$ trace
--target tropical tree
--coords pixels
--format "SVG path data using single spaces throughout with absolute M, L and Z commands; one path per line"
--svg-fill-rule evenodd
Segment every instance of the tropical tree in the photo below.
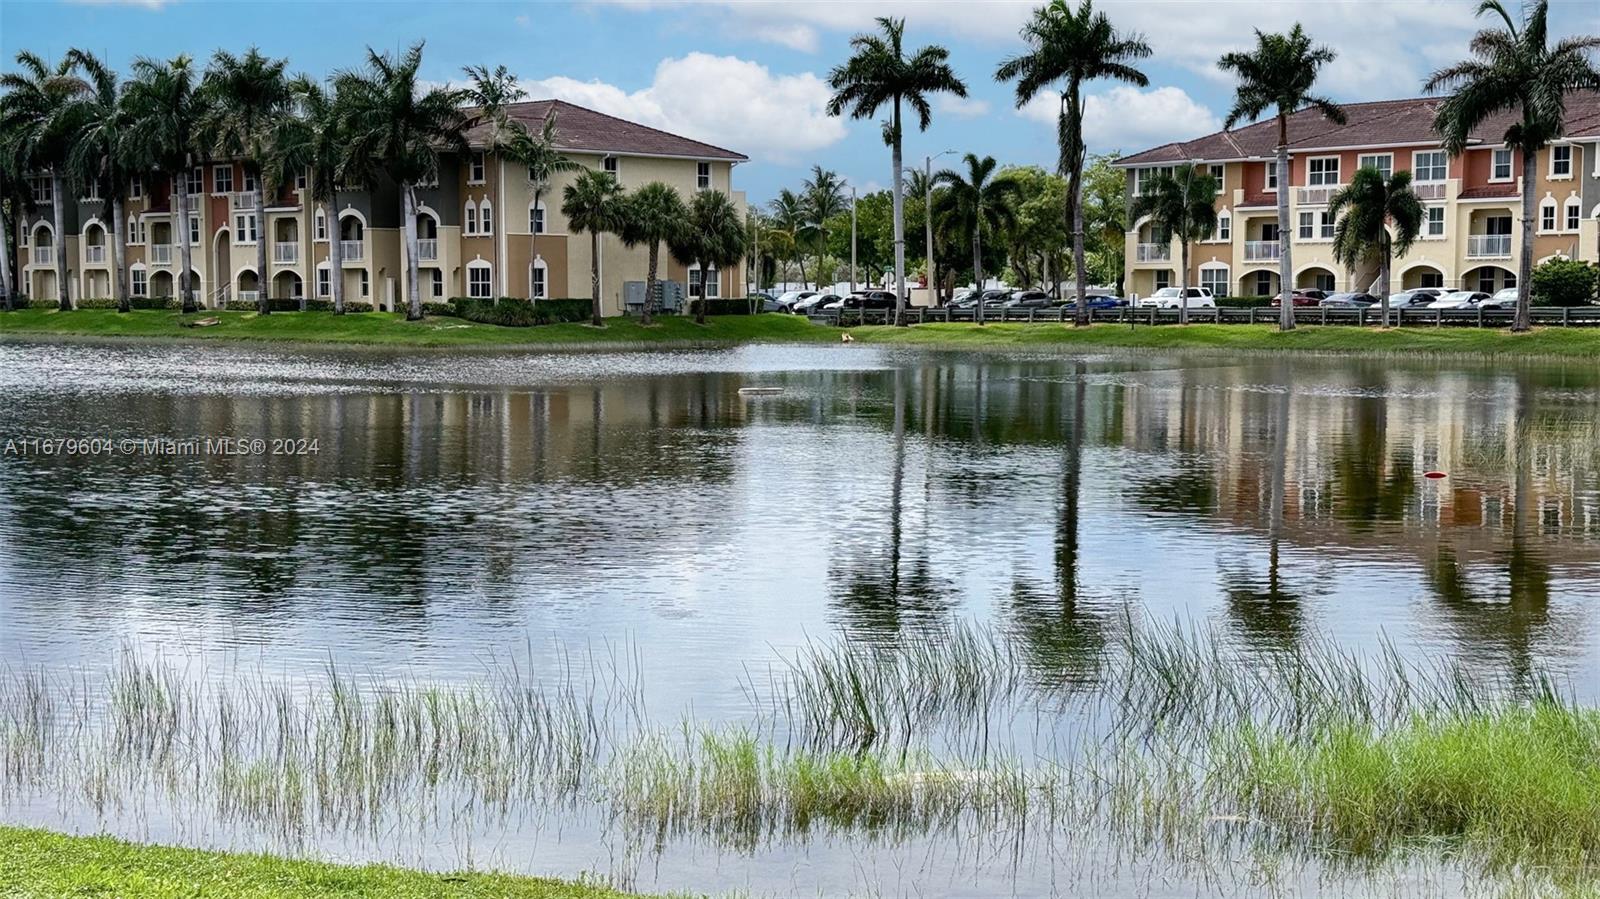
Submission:
M 1020 32 L 1029 52 L 1006 59 L 995 72 L 997 81 L 1016 80 L 1016 106 L 1021 108 L 1053 84 L 1060 84 L 1057 125 L 1059 153 L 1058 172 L 1069 179 L 1065 215 L 1073 236 L 1073 257 L 1077 294 L 1075 322 L 1081 326 L 1088 323 L 1083 204 L 1083 176 L 1085 161 L 1082 88 L 1086 82 L 1107 78 L 1144 87 L 1149 79 L 1132 64 L 1151 55 L 1151 49 L 1140 36 L 1119 34 L 1104 13 L 1095 13 L 1091 0 L 1085 0 L 1074 10 L 1067 0 L 1054 0 L 1036 10 Z
M 602 328 L 599 262 L 599 238 L 602 233 L 614 233 L 619 231 L 624 220 L 623 197 L 622 189 L 613 176 L 602 171 L 586 170 L 574 181 L 564 187 L 562 212 L 567 217 L 570 228 L 580 233 L 587 232 L 591 238 L 592 312 L 591 325 Z
M 129 136 L 130 154 L 139 170 L 157 170 L 169 178 L 175 192 L 176 227 L 173 238 L 178 245 L 180 270 L 178 281 L 183 313 L 196 312 L 192 278 L 192 247 L 189 239 L 188 176 L 202 151 L 195 131 L 202 111 L 197 89 L 198 80 L 189 56 L 180 55 L 166 62 L 144 57 L 135 60 L 132 66 L 132 78 L 125 91 L 131 124 Z
M 994 176 L 997 164 L 992 156 L 980 158 L 968 152 L 963 158 L 967 167 L 966 176 L 952 169 L 940 170 L 934 178 L 944 189 L 936 194 L 934 215 L 947 229 L 969 233 L 972 250 L 975 287 L 981 292 L 983 284 L 982 242 L 985 235 L 997 235 L 1008 231 L 1016 225 L 1017 188 L 1015 180 L 1006 175 Z M 981 301 L 977 306 L 976 318 L 979 325 L 984 323 L 984 310 Z
M 1280 282 L 1280 331 L 1293 330 L 1294 322 L 1291 235 L 1289 216 L 1290 175 L 1288 141 L 1288 116 L 1307 108 L 1315 109 L 1332 122 L 1344 125 L 1346 118 L 1342 108 L 1328 99 L 1312 93 L 1319 70 L 1337 56 L 1331 48 L 1314 46 L 1298 22 L 1287 35 L 1256 31 L 1257 45 L 1253 52 L 1230 52 L 1219 59 L 1219 68 L 1233 72 L 1238 79 L 1235 101 L 1224 125 L 1228 130 L 1243 121 L 1253 121 L 1269 110 L 1274 112 L 1277 127 L 1276 168 Z
M 1550 45 L 1548 30 L 1548 0 L 1535 0 L 1526 8 L 1523 25 L 1519 26 L 1500 0 L 1482 0 L 1477 15 L 1491 13 L 1499 18 L 1502 27 L 1481 30 L 1470 43 L 1475 57 L 1434 73 L 1426 84 L 1428 92 L 1453 91 L 1438 106 L 1434 123 L 1447 151 L 1459 155 L 1473 139 L 1478 128 L 1504 113 L 1514 116 L 1503 133 L 1504 144 L 1520 151 L 1522 159 L 1521 215 L 1522 233 L 1514 332 L 1531 328 L 1530 289 L 1535 232 L 1536 160 L 1539 152 L 1565 133 L 1565 101 L 1575 90 L 1600 89 L 1600 74 L 1589 54 L 1600 46 L 1600 36 L 1573 36 Z
M 289 80 L 292 114 L 280 116 L 264 164 L 266 179 L 275 184 L 288 182 L 298 175 L 306 175 L 310 202 L 326 209 L 325 222 L 336 233 L 338 221 L 338 195 L 340 186 L 365 183 L 360 166 L 351 164 L 344 132 L 344 115 L 338 96 L 308 76 L 301 75 Z M 338 235 L 333 233 L 329 242 L 330 286 L 334 314 L 344 314 L 343 251 Z M 302 291 L 301 309 L 305 308 L 305 291 Z
M 774 229 L 784 234 L 788 240 L 783 242 L 790 254 L 784 260 L 798 263 L 802 288 L 807 282 L 804 264 L 803 243 L 809 233 L 810 226 L 804 200 L 790 189 L 784 188 L 770 204 Z
M 1352 270 L 1365 261 L 1376 258 L 1378 265 L 1378 293 L 1381 305 L 1383 327 L 1389 327 L 1390 264 L 1395 254 L 1404 255 L 1419 235 L 1425 213 L 1423 204 L 1411 188 L 1412 176 L 1409 171 L 1395 172 L 1386 179 L 1377 168 L 1368 166 L 1357 170 L 1348 185 L 1335 193 L 1329 200 L 1328 214 L 1337 220 L 1333 248 L 1335 258 Z
M 549 189 L 555 175 L 576 170 L 582 167 L 557 148 L 557 117 L 553 107 L 536 132 L 518 123 L 509 136 L 500 142 L 500 151 L 506 159 L 523 167 L 532 196 L 534 209 L 540 209 L 543 194 Z M 537 235 L 530 226 L 530 260 L 537 256 Z
M 75 183 L 85 187 L 94 185 L 108 210 L 113 223 L 108 238 L 111 253 L 112 287 L 120 312 L 129 312 L 130 304 L 124 269 L 125 250 L 124 197 L 130 177 L 128 143 L 129 116 L 117 74 L 90 52 L 72 48 L 67 55 L 68 61 L 83 77 L 91 89 L 78 100 L 77 135 L 67 162 Z
M 407 320 L 421 320 L 423 313 L 419 279 L 416 187 L 419 183 L 437 179 L 441 153 L 452 152 L 464 157 L 471 152 L 464 133 L 469 120 L 459 107 L 469 97 L 465 91 L 441 87 L 424 88 L 418 78 L 423 46 L 420 42 L 398 57 L 369 50 L 365 70 L 340 72 L 334 81 L 344 109 L 344 130 L 350 159 L 366 160 L 400 187 L 407 260 Z
M 822 273 L 829 235 L 829 220 L 848 212 L 849 207 L 845 194 L 844 182 L 836 173 L 814 164 L 811 177 L 803 182 L 801 194 L 809 227 L 808 232 L 816 243 L 818 263 L 817 267 L 818 289 L 821 289 Z
M 291 96 L 286 74 L 287 60 L 267 58 L 252 46 L 242 57 L 217 49 L 204 74 L 200 89 L 202 96 L 201 132 L 208 142 L 207 150 L 220 160 L 243 159 L 244 170 L 254 184 L 250 199 L 256 230 L 257 311 L 263 315 L 270 313 L 267 258 L 268 226 L 265 215 L 263 171 L 276 125 L 287 114 Z M 236 242 L 249 235 L 234 235 Z
M 32 52 L 22 51 L 15 57 L 21 71 L 0 75 L 0 87 L 6 91 L 0 102 L 0 129 L 7 133 L 23 173 L 46 171 L 51 182 L 53 200 L 54 260 L 59 306 L 63 311 L 73 307 L 66 274 L 65 231 L 66 179 L 70 156 L 81 122 L 81 101 L 89 91 L 88 85 L 74 75 L 72 59 L 64 59 L 53 67 Z
M 965 98 L 968 89 L 948 64 L 948 50 L 936 45 L 923 47 L 908 57 L 903 50 L 904 19 L 878 17 L 881 34 L 857 34 L 850 43 L 855 55 L 830 73 L 829 83 L 834 92 L 827 106 L 830 115 L 842 115 L 847 108 L 852 119 L 871 118 L 886 103 L 892 110 L 884 128 L 884 139 L 892 148 L 892 191 L 895 251 L 896 325 L 904 325 L 906 300 L 902 144 L 902 104 L 908 104 L 917 117 L 920 130 L 926 131 L 931 122 L 930 94 L 946 92 Z
M 697 265 L 701 274 L 701 289 L 696 308 L 696 324 L 705 324 L 708 302 L 706 285 L 713 272 L 719 274 L 728 267 L 737 266 L 744 256 L 745 239 L 744 228 L 737 208 L 726 194 L 717 190 L 705 190 L 697 193 L 688 206 L 688 213 L 682 224 L 669 239 L 669 248 L 677 259 L 687 265 Z
M 18 143 L 12 131 L 0 130 L 0 303 L 6 312 L 13 310 L 17 291 L 12 272 L 10 227 L 8 222 L 14 220 L 21 226 L 23 214 L 31 206 L 32 198 L 25 179 L 25 170 L 19 159 Z
M 641 322 L 647 325 L 651 323 L 657 295 L 659 251 L 663 243 L 671 240 L 683 223 L 687 213 L 687 208 L 678 192 L 665 183 L 654 181 L 642 186 L 623 199 L 620 237 L 629 248 L 643 244 L 648 247 L 648 258 L 646 286 Z
M 1187 163 L 1175 167 L 1171 175 L 1161 174 L 1133 201 L 1131 214 L 1136 220 L 1147 216 L 1159 231 L 1177 236 L 1180 243 L 1181 255 L 1179 323 L 1187 324 L 1190 246 L 1192 242 L 1211 238 L 1217 224 L 1217 216 L 1214 204 L 1218 187 L 1217 179 L 1194 165 Z
M 1092 157 L 1085 168 L 1081 200 L 1085 222 L 1086 266 L 1102 283 L 1116 283 L 1120 296 L 1125 269 L 1125 235 L 1128 229 L 1127 218 L 1126 171 L 1113 167 L 1119 156 L 1114 153 Z

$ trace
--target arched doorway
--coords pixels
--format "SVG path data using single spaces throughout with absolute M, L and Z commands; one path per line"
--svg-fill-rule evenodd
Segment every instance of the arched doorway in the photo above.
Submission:
M 1477 291 L 1491 294 L 1499 290 L 1514 287 L 1518 284 L 1515 273 L 1501 266 L 1483 265 L 1469 271 L 1462 277 L 1460 288 L 1464 290 Z
M 237 292 L 237 296 L 240 301 L 252 303 L 257 302 L 260 295 L 260 282 L 254 269 L 250 267 L 246 267 L 239 270 L 234 279 Z
M 1317 289 L 1326 292 L 1334 292 L 1337 288 L 1337 277 L 1334 272 L 1324 266 L 1310 266 L 1297 273 L 1295 287 L 1305 289 Z
M 1434 265 L 1419 262 L 1404 269 L 1400 272 L 1399 285 L 1400 290 L 1411 290 L 1421 288 L 1443 288 L 1445 284 L 1445 277 L 1443 271 Z
M 300 300 L 304 295 L 303 280 L 295 271 L 279 271 L 273 276 L 272 283 L 271 298 L 277 299 Z
M 1278 296 L 1281 292 L 1281 282 L 1278 272 L 1272 269 L 1255 269 L 1244 273 L 1240 276 L 1238 296 Z

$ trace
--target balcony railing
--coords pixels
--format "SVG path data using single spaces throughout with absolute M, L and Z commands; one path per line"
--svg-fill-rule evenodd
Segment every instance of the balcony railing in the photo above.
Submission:
M 1467 256 L 1473 258 L 1507 258 L 1511 257 L 1512 241 L 1511 235 L 1469 235 Z
M 340 240 L 342 261 L 361 261 L 364 257 L 364 240 Z
M 298 262 L 299 256 L 299 244 L 279 242 L 274 244 L 273 251 L 273 260 L 275 264 L 294 264 Z
M 1136 260 L 1140 262 L 1155 261 L 1171 260 L 1171 249 L 1170 244 L 1152 243 L 1139 243 L 1136 249 Z
M 259 298 L 259 291 L 249 290 L 241 290 L 236 294 L 239 300 L 247 302 L 256 302 Z
M 1323 205 L 1328 203 L 1331 196 L 1340 189 L 1343 185 L 1324 185 L 1297 188 L 1297 203 L 1301 205 Z
M 424 261 L 433 261 L 438 259 L 438 239 L 418 239 L 418 259 Z
M 230 208 L 234 210 L 250 210 L 254 208 L 254 196 L 253 192 L 232 192 L 229 194 L 230 200 Z
M 101 263 L 105 262 L 106 254 L 106 247 L 103 245 L 89 245 L 85 247 L 85 261 L 90 264 Z
M 171 244 L 151 244 L 148 248 L 148 252 L 151 264 L 160 265 L 168 265 L 172 264 L 173 248 Z
M 195 212 L 199 211 L 201 198 L 199 194 L 195 193 L 187 193 L 185 197 L 185 205 L 187 210 L 191 212 Z
M 1281 257 L 1281 245 L 1279 241 L 1245 241 L 1244 255 L 1245 261 L 1267 261 L 1276 260 Z
M 1418 182 L 1413 184 L 1413 191 L 1419 199 L 1426 201 L 1433 200 L 1442 200 L 1446 198 L 1448 185 L 1444 182 Z
M 34 245 L 32 248 L 32 261 L 36 264 L 52 264 L 55 259 L 55 251 L 53 245 Z

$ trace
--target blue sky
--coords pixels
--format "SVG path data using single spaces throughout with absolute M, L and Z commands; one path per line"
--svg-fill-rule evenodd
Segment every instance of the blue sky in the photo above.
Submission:
M 753 160 L 736 172 L 736 185 L 758 203 L 799 182 L 814 162 L 837 170 L 865 192 L 888 184 L 890 165 L 877 122 L 844 122 L 824 115 L 827 72 L 847 55 L 849 37 L 883 14 L 906 17 L 909 46 L 943 43 L 970 90 L 969 99 L 939 101 L 930 132 L 907 134 L 907 163 L 947 149 L 993 155 L 1003 162 L 1054 164 L 1053 99 L 1017 111 L 1010 86 L 992 81 L 997 62 L 1021 48 L 1016 32 L 1034 3 L 941 0 L 816 0 L 781 2 L 746 0 L 581 0 L 577 2 L 256 2 L 188 0 L 0 0 L 0 49 L 7 61 L 24 48 L 56 60 L 71 45 L 92 49 L 122 67 L 135 55 L 209 54 L 217 45 L 239 50 L 251 44 L 290 59 L 295 70 L 319 74 L 359 63 L 367 45 L 386 51 L 426 38 L 424 72 L 433 81 L 459 80 L 463 64 L 505 64 L 520 75 L 534 96 L 557 96 L 744 152 Z M 1475 26 L 1473 0 L 1100 0 L 1120 29 L 1141 32 L 1157 53 L 1142 66 L 1152 81 L 1144 90 L 1103 84 L 1091 87 L 1087 109 L 1090 149 L 1130 151 L 1215 130 L 1231 103 L 1232 84 L 1214 67 L 1217 55 L 1252 43 L 1251 28 L 1284 29 L 1296 21 L 1340 54 L 1320 83 L 1326 93 L 1345 101 L 1415 96 L 1427 71 L 1460 58 Z M 1600 0 L 1553 0 L 1552 16 L 1557 33 L 1600 33 Z

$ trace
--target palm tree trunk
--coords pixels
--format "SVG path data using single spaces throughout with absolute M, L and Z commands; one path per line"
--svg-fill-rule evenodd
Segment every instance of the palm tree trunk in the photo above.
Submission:
M 256 229 L 256 253 L 258 288 L 258 313 L 262 315 L 270 314 L 270 282 L 266 249 L 268 237 L 268 230 L 265 215 L 263 181 L 258 167 L 256 172 L 255 187 L 252 193 Z
M 179 287 L 181 298 L 181 309 L 183 313 L 192 313 L 197 311 L 190 276 L 192 257 L 192 252 L 188 237 L 187 180 L 188 168 L 174 174 L 176 196 L 178 233 L 173 236 L 179 246 L 180 273 L 179 278 Z M 223 273 L 216 273 L 219 278 Z
M 330 272 L 330 286 L 335 314 L 345 314 L 344 291 L 342 268 L 343 259 L 341 237 L 337 215 L 337 190 L 330 193 L 329 211 L 325 216 L 326 227 L 328 228 Z
M 600 297 L 599 248 L 597 230 L 591 230 L 591 240 L 592 310 L 591 325 L 595 327 L 602 327 L 603 323 L 601 318 Z
M 699 297 L 696 306 L 696 324 L 705 326 L 708 301 L 706 286 L 706 275 L 709 269 L 708 263 L 702 260 L 696 260 L 702 276 Z
M 1180 254 L 1182 270 L 1180 276 L 1179 325 L 1188 325 L 1188 297 L 1187 292 L 1189 285 L 1189 240 L 1180 237 Z
M 113 283 L 112 287 L 117 300 L 119 313 L 128 313 L 131 307 L 123 264 L 126 254 L 125 250 L 124 205 L 120 191 L 112 199 L 113 232 L 109 237 Z
M 64 207 L 67 201 L 63 189 L 63 181 L 56 166 L 52 166 L 51 171 L 53 198 L 53 222 L 55 234 L 55 266 L 57 277 L 58 305 L 61 310 L 72 310 L 72 305 L 66 273 L 67 269 Z
M 641 318 L 641 324 L 646 325 L 651 325 L 654 308 L 654 295 L 657 281 L 659 250 L 659 241 L 652 240 L 649 251 L 648 260 L 646 290 Z
M 1511 331 L 1524 332 L 1531 329 L 1531 278 L 1535 236 L 1536 153 L 1523 149 L 1522 193 L 1521 198 L 1522 228 L 1515 317 Z
M 972 240 L 975 289 L 977 293 L 976 312 L 976 322 L 979 327 L 984 324 L 983 277 L 981 263 L 981 240 L 979 223 L 975 221 Z
M 1280 112 L 1278 117 L 1279 139 L 1276 155 L 1278 232 L 1280 247 L 1280 331 L 1289 331 L 1295 327 L 1292 297 L 1292 268 L 1289 211 L 1289 156 L 1286 133 L 1286 117 Z
M 1391 247 L 1389 237 L 1385 234 L 1380 237 L 1379 282 L 1379 290 L 1382 315 L 1382 327 L 1388 328 L 1390 307 L 1389 301 L 1391 270 Z
M 1086 295 L 1087 288 L 1082 198 L 1082 165 L 1081 154 L 1075 165 L 1071 189 L 1073 196 L 1073 219 L 1072 223 L 1074 272 L 1076 292 L 1075 326 L 1084 326 L 1089 324 L 1089 317 Z
M 807 281 L 806 273 L 804 267 L 804 254 L 800 252 L 797 256 L 795 261 L 799 268 L 801 279 L 802 290 L 805 289 Z
M 418 239 L 414 185 L 408 181 L 401 185 L 404 210 L 404 227 L 407 261 L 407 288 L 408 292 L 407 321 L 417 321 L 423 319 L 421 296 L 419 289 Z
M 11 270 L 11 249 L 10 234 L 3 208 L 0 208 L 0 301 L 5 311 L 13 311 L 15 294 Z
M 906 266 L 905 255 L 904 211 L 900 99 L 896 96 L 893 115 L 892 176 L 892 205 L 895 263 L 896 292 L 895 317 L 894 324 L 898 327 L 905 325 Z

